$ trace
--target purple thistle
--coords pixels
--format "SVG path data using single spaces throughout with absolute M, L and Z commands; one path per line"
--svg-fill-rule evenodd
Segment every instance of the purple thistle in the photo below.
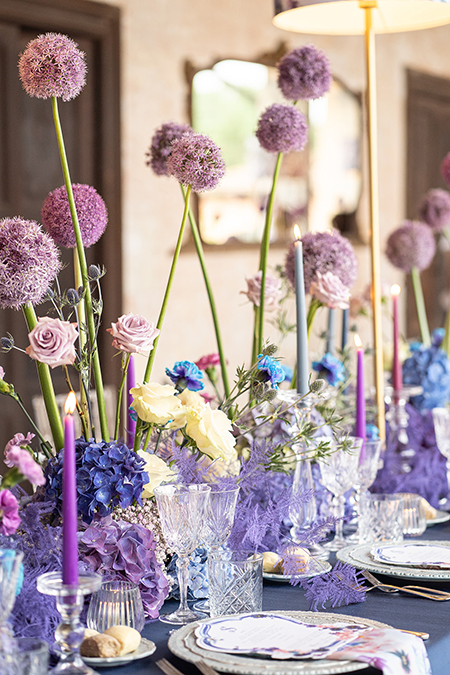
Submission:
M 18 309 L 23 305 L 30 302 L 34 305 L 43 301 L 48 289 L 61 269 L 58 250 L 53 241 L 41 228 L 37 222 L 16 217 L 0 220 L 0 307 Z
M 442 161 L 440 169 L 441 170 L 441 174 L 444 180 L 450 188 L 450 152 L 449 152 Z
M 273 104 L 266 109 L 262 114 L 259 120 L 256 135 L 262 148 L 269 152 L 277 153 L 281 152 L 285 153 L 293 151 L 301 151 L 304 147 L 307 141 L 308 135 L 308 127 L 305 116 L 296 108 L 290 105 L 277 104 Z
M 310 603 L 310 610 L 314 611 L 318 611 L 320 606 L 323 610 L 327 602 L 330 602 L 332 608 L 340 606 L 364 602 L 366 593 L 364 586 L 362 584 L 364 578 L 361 572 L 358 572 L 350 565 L 338 562 L 330 572 L 302 582 L 306 597 Z
M 450 192 L 440 189 L 432 189 L 427 192 L 420 205 L 418 211 L 420 219 L 428 225 L 435 231 L 439 231 L 450 224 Z
M 329 91 L 332 79 L 329 62 L 324 52 L 311 45 L 308 45 L 291 51 L 282 58 L 278 65 L 278 85 L 285 98 L 294 101 L 301 99 L 317 99 Z
M 160 175 L 170 175 L 168 170 L 167 163 L 169 157 L 172 151 L 172 143 L 186 133 L 193 133 L 192 128 L 187 125 L 170 122 L 164 124 L 156 130 L 153 136 L 149 150 L 145 155 L 149 158 L 146 165 L 151 167 L 155 174 Z
M 433 232 L 429 226 L 422 222 L 406 220 L 400 226 L 390 234 L 387 241 L 385 253 L 392 265 L 409 274 L 414 266 L 420 271 L 425 269 L 430 265 L 436 250 L 436 244 Z
M 45 99 L 53 97 L 60 97 L 66 102 L 76 97 L 84 86 L 86 81 L 86 66 L 84 53 L 80 51 L 77 44 L 67 36 L 55 33 L 48 33 L 30 41 L 19 60 L 19 73 L 24 89 L 30 96 Z
M 167 161 L 167 167 L 169 175 L 173 175 L 182 185 L 191 186 L 193 191 L 200 192 L 214 189 L 225 174 L 225 163 L 219 148 L 208 136 L 197 133 L 186 133 L 172 142 L 172 151 Z
M 108 216 L 106 206 L 102 198 L 93 187 L 83 184 L 72 184 L 75 204 L 84 247 L 89 247 L 98 241 L 107 226 Z M 66 248 L 75 248 L 76 242 L 67 194 L 66 186 L 62 186 L 49 193 L 42 206 L 42 220 L 44 228 L 56 243 Z
M 305 292 L 309 293 L 311 284 L 317 277 L 317 272 L 324 274 L 329 271 L 336 275 L 345 286 L 350 287 L 354 284 L 357 276 L 358 266 L 357 260 L 351 243 L 337 231 L 325 232 L 306 233 L 302 238 L 304 270 L 304 280 Z M 292 287 L 295 288 L 295 244 L 293 241 L 287 253 L 285 265 L 285 273 Z

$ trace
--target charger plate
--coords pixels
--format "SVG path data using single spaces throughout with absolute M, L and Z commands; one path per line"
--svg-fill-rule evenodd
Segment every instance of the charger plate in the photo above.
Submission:
M 270 659 L 241 656 L 234 654 L 212 652 L 199 646 L 195 636 L 195 631 L 199 624 L 208 622 L 210 618 L 200 622 L 195 622 L 182 627 L 171 635 L 168 642 L 168 647 L 173 654 L 187 661 L 195 663 L 202 660 L 219 672 L 232 673 L 239 675 L 337 675 L 367 669 L 369 664 L 353 661 L 334 661 L 324 659 L 311 661 L 274 661 Z M 376 627 L 389 628 L 386 624 L 368 619 L 332 613 L 295 611 L 268 611 L 261 614 L 288 616 L 306 623 L 315 625 L 339 623 L 348 623 L 361 624 Z
M 365 569 L 371 572 L 408 579 L 417 579 L 429 581 L 450 581 L 450 570 L 422 569 L 396 565 L 392 565 L 375 561 L 370 554 L 371 549 L 375 546 L 373 542 L 368 544 L 360 544 L 343 548 L 337 552 L 337 558 L 343 562 L 350 564 L 358 569 Z M 430 541 L 420 540 L 420 543 L 426 545 L 440 545 L 450 547 L 450 541 Z M 405 544 L 411 541 L 406 540 Z M 393 544 L 395 547 L 399 544 Z

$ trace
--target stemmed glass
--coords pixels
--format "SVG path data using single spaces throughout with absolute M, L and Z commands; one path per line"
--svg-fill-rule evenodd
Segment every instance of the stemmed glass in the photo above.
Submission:
M 208 560 L 216 555 L 221 546 L 223 546 L 229 537 L 234 522 L 235 510 L 239 492 L 239 488 L 237 487 L 222 491 L 211 489 L 209 500 L 206 511 L 202 536 L 202 542 L 208 550 Z M 209 611 L 209 602 L 207 598 L 194 604 L 194 610 Z
M 432 411 L 437 445 L 440 452 L 446 459 L 447 480 L 449 491 L 450 489 L 450 411 L 446 408 L 434 408 Z M 450 494 L 438 504 L 444 509 L 450 509 Z
M 362 438 L 348 437 L 348 445 L 346 449 L 338 447 L 338 442 L 334 438 L 324 437 L 314 438 L 316 444 L 322 443 L 330 446 L 331 452 L 325 457 L 318 460 L 321 472 L 321 482 L 333 495 L 332 504 L 334 505 L 337 518 L 334 539 L 324 545 L 330 550 L 338 550 L 348 544 L 343 535 L 343 521 L 345 510 L 345 504 L 344 493 L 354 486 L 357 479 L 358 463 L 362 442 Z
M 362 500 L 368 498 L 369 494 L 368 488 L 372 485 L 375 480 L 379 466 L 379 462 L 382 444 L 381 440 L 367 440 L 362 444 L 360 453 L 355 484 L 354 483 L 355 491 L 356 533 L 350 537 L 359 540 L 360 532 L 360 517 Z
M 204 618 L 208 615 L 190 610 L 187 601 L 189 555 L 195 550 L 200 543 L 211 488 L 206 485 L 172 485 L 168 484 L 154 488 L 154 492 L 161 521 L 162 531 L 167 543 L 178 555 L 177 564 L 177 573 L 180 592 L 180 604 L 178 609 L 172 613 L 160 615 L 160 620 L 167 623 L 181 625 Z

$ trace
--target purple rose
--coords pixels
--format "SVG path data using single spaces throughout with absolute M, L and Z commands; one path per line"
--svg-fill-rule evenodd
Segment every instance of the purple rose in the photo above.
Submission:
M 76 328 L 76 324 L 47 317 L 38 318 L 37 324 L 29 334 L 30 346 L 26 349 L 26 353 L 32 358 L 48 365 L 54 368 L 60 365 L 74 364 L 76 356 L 74 343 L 78 336 L 78 332 Z
M 321 302 L 331 309 L 345 309 L 349 308 L 349 288 L 343 284 L 339 277 L 331 272 L 327 272 L 324 274 L 317 272 L 315 280 L 311 283 L 310 290 L 310 294 L 315 296 L 317 300 Z
M 6 536 L 9 536 L 15 533 L 21 522 L 19 514 L 19 505 L 15 496 L 8 490 L 2 490 L 0 493 L 0 516 L 1 520 L 0 525 L 0 533 Z
M 44 485 L 46 481 L 41 468 L 35 461 L 29 451 L 18 446 L 11 446 L 5 456 L 5 464 L 10 467 L 16 467 L 23 476 L 33 485 Z
M 153 322 L 149 322 L 144 317 L 130 313 L 120 316 L 116 323 L 111 323 L 111 328 L 106 330 L 114 337 L 112 344 L 113 347 L 127 353 L 147 353 L 153 349 L 153 342 L 160 332 L 155 326 Z
M 270 312 L 278 309 L 279 304 L 282 294 L 281 281 L 273 276 L 266 274 L 265 285 L 264 305 L 266 311 Z M 242 291 L 255 306 L 260 307 L 262 272 L 260 269 L 252 278 L 246 278 L 247 286 L 247 291 Z

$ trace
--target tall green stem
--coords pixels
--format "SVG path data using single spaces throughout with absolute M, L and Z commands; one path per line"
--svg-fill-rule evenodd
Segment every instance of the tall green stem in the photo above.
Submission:
M 450 307 L 447 312 L 447 314 L 445 324 L 445 333 L 444 338 L 442 344 L 442 348 L 447 354 L 450 359 Z
M 266 210 L 266 215 L 260 253 L 260 266 L 259 268 L 262 272 L 259 310 L 255 314 L 255 322 L 254 335 L 258 334 L 257 341 L 254 341 L 254 345 L 252 357 L 252 364 L 256 361 L 257 354 L 261 353 L 263 344 L 264 311 L 265 301 L 265 288 L 267 264 L 268 254 L 270 242 L 270 234 L 272 222 L 275 192 L 280 172 L 283 156 L 281 151 L 277 157 L 270 194 Z M 255 346 L 258 348 L 255 354 Z
M 126 378 L 131 355 L 130 353 L 127 353 L 123 365 L 122 376 L 118 391 L 116 410 L 116 412 L 114 438 L 117 439 L 119 435 L 120 417 L 121 405 L 124 386 Z
M 109 442 L 109 437 L 103 384 L 96 334 L 94 315 L 88 275 L 87 263 L 73 195 L 72 185 L 59 116 L 57 98 L 53 97 L 52 102 L 53 115 L 61 162 L 75 237 L 85 297 L 87 325 L 92 356 L 92 366 L 98 404 L 101 431 L 103 440 Z
M 421 282 L 419 269 L 416 267 L 412 267 L 411 273 L 415 298 L 421 336 L 422 342 L 425 347 L 431 346 L 431 338 L 427 318 L 425 304 Z
M 89 375 L 85 365 L 84 357 L 87 338 L 85 331 L 86 325 L 86 311 L 84 297 L 80 302 L 77 309 L 81 366 L 79 377 L 80 383 L 80 404 L 85 423 L 85 427 L 86 439 L 90 437 L 86 430 L 91 428 L 91 424 L 89 411 L 88 394 L 88 388 Z M 73 251 L 74 277 L 76 290 L 83 286 L 83 282 L 78 252 L 76 248 Z
M 56 451 L 59 451 L 64 446 L 64 432 L 51 377 L 49 366 L 38 361 L 36 361 L 37 370 L 41 389 L 53 439 Z M 23 311 L 29 332 L 37 325 L 37 318 L 33 306 L 29 303 L 23 306 Z
M 215 302 L 207 271 L 203 248 L 199 230 L 191 209 L 189 209 L 189 219 L 193 238 L 203 275 L 210 306 L 216 337 L 217 347 L 220 360 L 225 399 L 229 396 L 229 383 L 223 347 Z M 185 188 L 181 186 L 184 198 L 186 199 Z

